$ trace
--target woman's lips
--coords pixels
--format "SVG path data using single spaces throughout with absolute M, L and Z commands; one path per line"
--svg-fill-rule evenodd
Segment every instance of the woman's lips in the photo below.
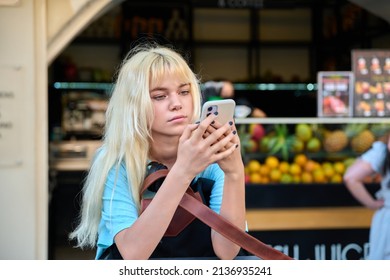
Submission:
M 179 115 L 181 116 L 176 116 L 168 120 L 170 121 L 167 122 L 171 122 L 184 119 L 187 117 L 183 115 Z

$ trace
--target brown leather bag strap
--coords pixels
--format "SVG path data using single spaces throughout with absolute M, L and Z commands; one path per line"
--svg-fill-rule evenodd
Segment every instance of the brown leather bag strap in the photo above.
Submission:
M 222 235 L 249 252 L 262 259 L 267 260 L 292 260 L 292 258 L 269 246 L 260 241 L 231 223 L 226 219 L 212 210 L 201 202 L 189 194 L 193 189 L 188 188 L 181 201 L 179 206 L 195 216 L 201 221 L 209 226 Z M 168 173 L 168 169 L 163 169 L 152 173 L 145 178 L 141 191 L 141 195 L 150 185 L 158 179 L 165 177 Z
M 166 177 L 169 171 L 167 170 L 169 169 L 160 169 L 148 175 L 145 179 L 142 186 L 141 192 L 140 193 L 142 197 L 143 192 L 154 182 L 159 179 L 163 177 Z
M 249 252 L 264 260 L 292 260 L 292 258 L 275 249 L 255 238 L 231 223 L 226 219 L 212 210 L 208 207 L 191 196 L 186 192 L 181 201 L 179 206 L 186 210 L 222 235 Z

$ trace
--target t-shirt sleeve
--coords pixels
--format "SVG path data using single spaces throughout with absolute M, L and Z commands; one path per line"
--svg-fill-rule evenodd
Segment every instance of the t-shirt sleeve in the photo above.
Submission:
M 105 185 L 102 201 L 102 215 L 99 227 L 99 236 L 98 245 L 101 247 L 107 247 L 113 244 L 115 235 L 122 230 L 131 226 L 135 222 L 138 217 L 138 211 L 134 200 L 130 191 L 130 184 L 128 181 L 125 165 L 122 163 L 119 168 L 113 167 L 109 173 Z
M 371 149 L 370 149 L 361 156 L 361 159 L 369 163 L 375 172 L 380 173 L 381 173 L 383 165 L 385 161 L 387 147 L 385 146 L 387 145 L 382 142 L 378 142 L 380 141 L 374 143 Z
M 220 213 L 220 208 L 221 208 L 223 192 L 224 180 L 224 173 L 218 164 L 212 164 L 204 170 L 204 171 L 201 175 L 201 177 L 207 178 L 215 181 L 212 189 L 209 204 L 210 202 L 210 208 L 215 211 L 215 212 Z

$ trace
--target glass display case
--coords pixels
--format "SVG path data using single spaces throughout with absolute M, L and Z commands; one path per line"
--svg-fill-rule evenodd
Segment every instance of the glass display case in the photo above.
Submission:
M 350 164 L 376 141 L 390 131 L 390 120 L 383 118 L 273 118 L 255 119 L 247 118 L 236 120 L 240 137 L 246 176 L 246 199 L 247 217 L 249 232 L 255 237 L 297 259 L 364 259 L 369 249 L 368 236 L 373 211 L 362 207 L 350 194 L 343 183 L 343 174 Z M 373 194 L 378 190 L 380 177 L 369 177 L 366 181 L 369 192 Z

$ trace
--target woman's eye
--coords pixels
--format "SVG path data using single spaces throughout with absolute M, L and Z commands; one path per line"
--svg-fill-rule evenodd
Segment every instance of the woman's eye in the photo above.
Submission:
M 158 100 L 162 100 L 167 96 L 163 95 L 157 95 L 153 97 L 153 99 Z
M 191 92 L 188 90 L 184 90 L 179 93 L 183 95 L 187 95 Z

